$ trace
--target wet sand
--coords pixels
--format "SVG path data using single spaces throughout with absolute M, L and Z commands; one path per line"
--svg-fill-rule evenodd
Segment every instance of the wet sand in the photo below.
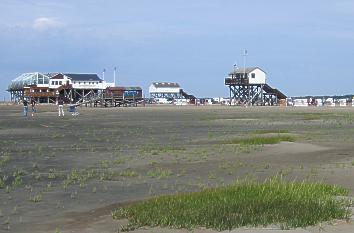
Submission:
M 124 222 L 112 220 L 110 213 L 116 207 L 158 195 L 197 191 L 206 187 L 228 184 L 236 180 L 245 178 L 262 180 L 281 173 L 287 180 L 299 180 L 320 181 L 345 186 L 353 197 L 354 193 L 354 165 L 354 108 L 290 108 L 268 107 L 190 106 L 154 106 L 150 107 L 97 109 L 79 108 L 80 115 L 75 117 L 66 112 L 65 118 L 58 117 L 56 106 L 39 105 L 35 117 L 22 118 L 22 108 L 19 104 L 12 106 L 0 106 L 0 140 L 1 152 L 0 173 L 9 177 L 0 191 L 0 232 L 93 232 L 115 232 Z M 227 143 L 230 139 L 257 136 L 266 136 L 277 135 L 277 132 L 295 137 L 297 141 L 261 146 L 240 146 Z M 304 229 L 297 229 L 296 232 L 316 232 L 323 226 L 327 232 L 354 232 L 353 224 L 339 221 L 332 225 L 315 226 Z M 159 229 L 139 229 L 133 232 L 189 232 L 185 230 Z M 233 232 L 272 232 L 276 229 L 238 229 Z M 215 232 L 211 230 L 198 229 L 193 232 Z M 13 182 L 18 175 L 21 179 L 20 185 Z M 89 178 L 88 172 L 96 173 Z

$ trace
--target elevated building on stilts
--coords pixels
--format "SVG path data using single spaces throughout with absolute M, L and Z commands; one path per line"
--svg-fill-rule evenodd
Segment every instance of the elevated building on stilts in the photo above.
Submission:
M 69 73 L 43 73 L 35 72 L 33 73 L 24 73 L 12 81 L 8 88 L 8 92 L 10 92 L 12 102 L 13 101 L 19 101 L 24 98 L 34 98 L 39 103 L 55 103 L 59 97 L 64 97 L 67 102 L 79 103 L 89 99 L 92 100 L 96 96 L 98 97 L 106 88 L 115 85 L 112 83 L 108 83 L 99 78 L 97 74 Z
M 97 74 L 87 73 L 43 73 L 36 72 L 32 73 L 25 73 L 14 79 L 8 87 L 11 97 L 11 101 L 18 102 L 25 98 L 29 99 L 30 98 L 35 99 L 39 103 L 56 103 L 59 98 L 63 98 L 66 103 L 77 105 L 82 105 L 94 107 L 98 106 L 105 107 L 134 106 L 143 102 L 142 89 L 139 87 L 115 87 L 115 83 L 110 83 L 100 78 Z
M 265 71 L 258 67 L 248 67 L 244 68 L 238 68 L 229 73 L 228 77 L 225 80 L 225 85 L 229 87 L 230 105 L 241 105 L 245 106 L 258 105 L 278 105 L 285 101 L 286 97 L 282 92 L 269 86 L 266 82 L 267 79 Z

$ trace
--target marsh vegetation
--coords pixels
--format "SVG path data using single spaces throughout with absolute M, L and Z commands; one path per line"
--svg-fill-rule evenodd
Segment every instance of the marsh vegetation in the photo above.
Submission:
M 240 181 L 228 186 L 207 189 L 199 192 L 164 196 L 151 199 L 126 207 L 117 209 L 112 212 L 112 216 L 117 219 L 126 218 L 129 220 L 129 224 L 121 228 L 127 231 L 137 227 L 148 226 L 153 227 L 157 226 L 193 229 L 202 227 L 215 229 L 219 231 L 226 230 L 231 230 L 238 227 L 247 226 L 267 226 L 275 224 L 284 229 L 303 227 L 334 219 L 348 219 L 351 214 L 348 209 L 351 203 L 347 200 L 337 199 L 336 196 L 344 196 L 348 194 L 347 190 L 343 188 L 331 185 L 320 183 L 309 183 L 285 182 L 278 176 L 261 183 L 252 181 Z

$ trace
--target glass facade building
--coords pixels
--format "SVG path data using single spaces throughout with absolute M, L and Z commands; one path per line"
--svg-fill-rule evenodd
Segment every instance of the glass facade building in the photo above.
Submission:
M 23 90 L 24 87 L 32 85 L 49 85 L 49 80 L 50 78 L 46 75 L 37 72 L 35 73 L 25 73 L 16 78 L 11 81 L 11 83 L 8 88 L 9 91 L 16 91 Z

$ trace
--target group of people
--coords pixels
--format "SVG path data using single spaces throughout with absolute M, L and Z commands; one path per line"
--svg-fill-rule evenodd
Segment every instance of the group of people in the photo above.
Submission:
M 24 109 L 23 113 L 26 118 L 28 114 L 28 105 L 31 104 L 32 110 L 31 116 L 33 117 L 34 115 L 37 111 L 36 106 L 36 102 L 34 98 L 31 98 L 29 103 L 26 99 L 23 99 L 23 103 Z
M 34 114 L 37 113 L 36 103 L 37 103 L 34 98 L 30 98 L 29 102 L 28 100 L 24 98 L 22 101 L 23 103 L 23 114 L 26 118 L 28 115 L 28 110 L 29 104 L 31 105 L 32 109 L 32 111 L 31 116 L 34 117 Z M 65 113 L 64 112 L 64 99 L 61 97 L 59 97 L 57 102 L 58 106 L 58 115 L 64 117 Z M 79 114 L 76 110 L 76 106 L 72 104 L 73 105 L 70 105 L 69 111 L 75 116 Z

